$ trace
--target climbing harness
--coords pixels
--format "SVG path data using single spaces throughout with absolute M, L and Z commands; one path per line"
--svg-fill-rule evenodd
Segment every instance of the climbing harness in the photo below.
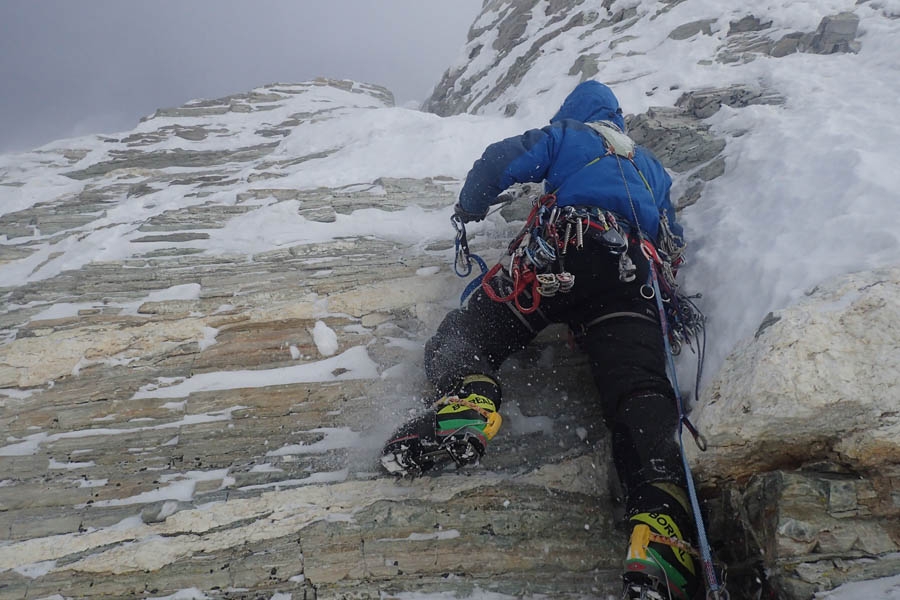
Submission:
M 555 194 L 550 193 L 536 200 L 523 228 L 506 249 L 509 256 L 508 266 L 499 262 L 484 275 L 481 284 L 487 296 L 497 302 L 511 302 L 519 313 L 528 314 L 537 311 L 542 298 L 570 292 L 575 284 L 575 276 L 565 269 L 565 259 L 570 248 L 582 249 L 585 237 L 589 232 L 613 255 L 618 256 L 620 281 L 627 282 L 635 280 L 636 267 L 628 254 L 628 238 L 620 222 L 613 213 L 594 207 L 557 206 Z

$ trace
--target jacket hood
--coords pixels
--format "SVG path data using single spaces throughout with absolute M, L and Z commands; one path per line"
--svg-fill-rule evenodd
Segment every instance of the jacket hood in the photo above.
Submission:
M 549 121 L 553 123 L 565 119 L 573 119 L 581 122 L 604 121 L 610 121 L 616 124 L 624 133 L 625 127 L 624 119 L 619 108 L 619 104 L 617 98 L 609 87 L 597 81 L 590 80 L 581 83 L 569 94 L 556 114 Z

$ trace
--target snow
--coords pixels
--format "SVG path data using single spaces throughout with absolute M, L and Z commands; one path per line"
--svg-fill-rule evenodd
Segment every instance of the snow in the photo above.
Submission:
M 319 352 L 323 356 L 331 356 L 337 352 L 339 345 L 336 333 L 322 321 L 317 321 L 312 332 L 314 342 Z
M 249 472 L 253 473 L 260 472 L 280 472 L 283 470 L 269 463 L 264 463 L 255 465 L 251 468 Z
M 93 502 L 92 506 L 119 506 L 135 504 L 143 504 L 161 501 L 178 501 L 189 502 L 193 497 L 196 483 L 206 481 L 228 481 L 228 468 L 208 471 L 191 471 L 184 473 L 165 474 L 159 478 L 159 482 L 169 484 L 156 489 L 127 497 Z M 173 505 L 164 505 L 163 513 L 167 512 L 165 506 L 170 506 L 169 511 L 174 512 Z
M 196 588 L 187 588 L 166 596 L 161 596 L 147 597 L 147 600 L 206 600 L 210 597 Z
M 9 435 L 6 440 L 13 443 L 6 446 L 0 446 L 0 456 L 24 456 L 36 454 L 43 443 L 50 443 L 62 439 L 112 435 L 131 435 L 140 431 L 178 428 L 184 425 L 219 422 L 230 420 L 232 412 L 245 408 L 241 406 L 235 406 L 222 411 L 207 413 L 188 415 L 177 421 L 141 427 L 116 429 L 96 428 L 51 434 L 41 432 L 30 435 L 23 439 L 15 438 Z
M 535 600 L 547 598 L 547 596 L 541 595 L 512 596 L 500 593 L 483 590 L 478 586 L 475 585 L 470 595 L 461 597 L 455 592 L 444 592 L 426 593 L 416 592 L 382 593 L 381 597 L 384 600 L 489 600 L 513 600 L 514 598 Z
M 343 469 L 333 472 L 327 472 L 321 471 L 313 473 L 308 477 L 299 479 L 282 480 L 265 484 L 258 484 L 243 486 L 237 489 L 242 491 L 268 489 L 280 490 L 293 487 L 317 484 L 337 483 L 347 481 L 349 474 L 349 469 Z
M 56 561 L 43 561 L 45 562 L 34 563 L 14 568 L 13 570 L 22 575 L 29 578 L 35 578 L 40 577 L 54 570 L 56 566 Z
M 201 287 L 199 284 L 193 283 L 172 286 L 163 290 L 155 291 L 148 294 L 144 301 L 147 302 L 161 302 L 171 300 L 191 300 L 200 298 Z
M 23 390 L 11 388 L 0 388 L 0 394 L 8 398 L 19 400 L 27 399 L 34 394 L 34 390 Z M 4 406 L 5 402 L 0 398 L 0 407 Z
M 193 496 L 196 483 L 189 480 L 187 481 L 180 481 L 155 490 L 150 491 L 123 498 L 101 501 L 96 501 L 91 505 L 100 507 L 109 506 L 121 506 L 133 504 L 143 504 L 150 503 L 162 500 L 190 501 Z M 81 504 L 75 508 L 84 508 L 89 505 Z
M 79 481 L 79 488 L 102 487 L 108 484 L 109 479 L 102 479 L 90 480 L 84 479 Z
M 210 327 L 203 327 L 204 337 L 198 341 L 198 346 L 201 351 L 216 343 L 216 337 L 218 333 L 218 329 Z
M 380 538 L 376 541 L 382 542 L 389 541 L 423 541 L 442 540 L 455 539 L 460 537 L 460 532 L 455 529 L 450 529 L 446 530 L 441 530 L 433 532 L 416 532 L 410 533 L 406 538 Z
M 50 457 L 48 467 L 49 470 L 71 470 L 91 467 L 95 465 L 95 461 L 77 462 L 60 462 Z
M 285 445 L 277 450 L 268 452 L 266 456 L 282 456 L 298 454 L 321 454 L 333 449 L 340 448 L 354 447 L 358 445 L 359 441 L 359 434 L 348 428 L 318 428 L 309 430 L 312 433 L 324 433 L 323 439 L 317 442 L 308 445 L 303 443 Z
M 242 388 L 252 388 L 299 383 L 357 379 L 368 379 L 378 377 L 377 365 L 372 361 L 364 347 L 358 346 L 349 349 L 339 355 L 321 361 L 273 369 L 225 371 L 219 371 L 194 375 L 180 382 L 170 385 L 162 378 L 155 384 L 145 386 L 133 395 L 133 399 L 152 398 L 184 398 L 195 392 L 224 390 Z
M 45 309 L 31 317 L 30 321 L 77 318 L 81 311 L 86 311 L 108 309 L 121 309 L 121 314 L 137 316 L 139 307 L 147 302 L 161 302 L 183 300 L 195 300 L 200 298 L 201 288 L 199 284 L 194 283 L 173 286 L 151 292 L 141 300 L 124 303 L 108 302 L 93 303 L 89 302 L 81 303 L 58 302 L 50 305 Z M 204 348 L 214 342 L 216 330 L 211 328 L 204 328 L 205 338 L 199 342 Z M 89 257 L 88 263 L 98 258 Z
M 68 303 L 64 302 L 53 304 L 47 309 L 38 313 L 31 318 L 32 321 L 48 320 L 66 318 L 76 317 L 80 310 L 94 308 L 94 305 L 90 303 Z
M 864 598 L 871 600 L 900 600 L 900 575 L 866 581 L 849 583 L 840 586 L 832 590 L 815 594 L 815 600 L 856 600 Z

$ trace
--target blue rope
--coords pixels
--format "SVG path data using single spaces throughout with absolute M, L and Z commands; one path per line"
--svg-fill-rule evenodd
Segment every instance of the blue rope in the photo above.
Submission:
M 688 491 L 697 530 L 699 548 L 707 583 L 708 598 L 728 600 L 729 596 L 727 592 L 719 586 L 713 564 L 710 546 L 708 540 L 691 469 L 686 457 L 683 436 L 684 425 L 687 424 L 692 432 L 696 431 L 686 415 L 678 384 L 674 361 L 669 340 L 667 319 L 660 292 L 656 267 L 652 260 L 648 259 L 650 267 L 650 280 L 656 299 L 659 312 L 663 337 L 670 375 L 676 399 L 676 403 L 679 414 L 678 436 L 682 460 L 687 482 Z
M 485 261 L 479 256 L 475 254 L 469 254 L 469 259 L 475 261 L 479 266 L 481 270 L 481 274 L 471 281 L 466 287 L 460 297 L 460 306 L 462 307 L 471 295 L 481 286 L 484 276 L 489 270 Z M 471 272 L 471 265 L 469 265 L 469 272 Z M 467 275 L 460 275 L 461 277 L 465 277 Z

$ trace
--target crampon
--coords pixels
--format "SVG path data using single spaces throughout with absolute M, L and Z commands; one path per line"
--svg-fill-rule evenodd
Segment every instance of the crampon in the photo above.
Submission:
M 399 476 L 417 476 L 429 471 L 439 470 L 451 464 L 461 467 L 468 464 L 476 463 L 484 453 L 484 446 L 478 436 L 470 431 L 460 431 L 445 437 L 441 442 L 423 438 L 415 434 L 398 437 L 386 443 L 381 459 L 382 466 L 391 474 Z

